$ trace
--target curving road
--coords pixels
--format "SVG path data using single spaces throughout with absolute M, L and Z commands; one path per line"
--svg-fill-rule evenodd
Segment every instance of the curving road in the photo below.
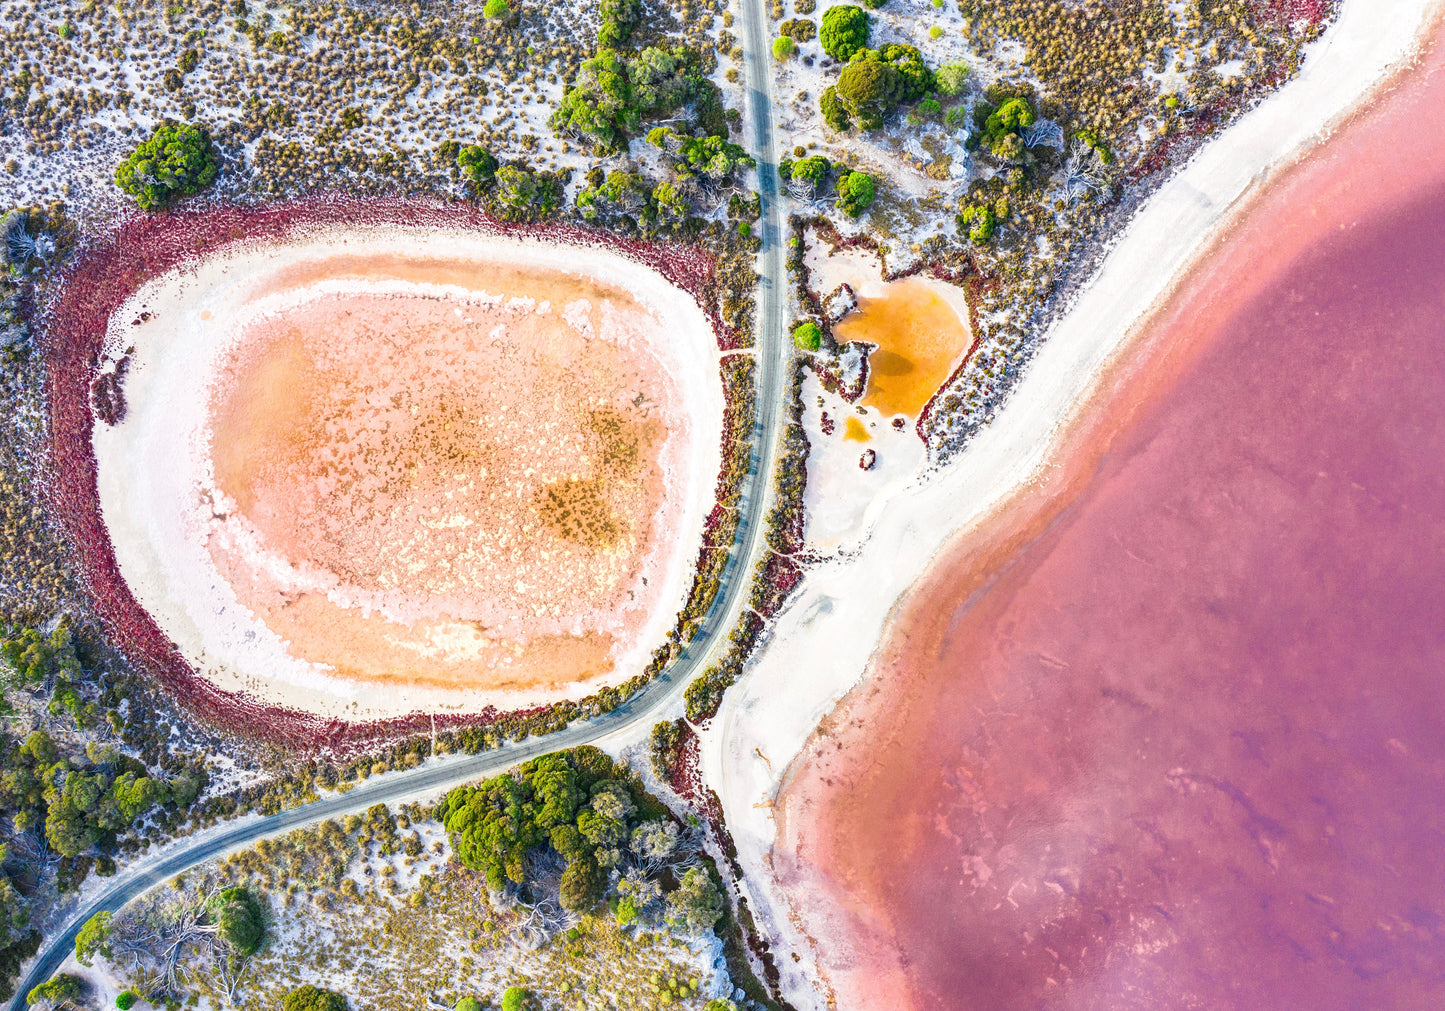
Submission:
M 750 151 L 756 160 L 761 211 L 757 233 L 761 241 L 756 325 L 756 412 L 749 469 L 740 497 L 741 519 L 716 601 L 691 644 L 658 678 L 612 712 L 568 726 L 565 730 L 477 755 L 444 756 L 413 769 L 374 776 L 350 791 L 267 817 L 248 818 L 195 835 L 145 858 L 112 881 L 107 889 L 71 917 L 64 929 L 49 938 L 21 982 L 10 1008 L 23 1011 L 29 990 L 52 975 L 72 952 L 76 932 L 95 912 L 116 910 L 151 887 L 193 867 L 272 836 L 382 803 L 394 804 L 437 795 L 453 787 L 501 772 L 520 762 L 548 752 L 603 741 L 666 713 L 679 701 L 687 683 L 727 646 L 726 634 L 743 611 L 753 569 L 765 546 L 765 515 L 776 448 L 790 347 L 784 332 L 787 284 L 781 211 L 777 189 L 770 54 L 763 0 L 740 0 Z

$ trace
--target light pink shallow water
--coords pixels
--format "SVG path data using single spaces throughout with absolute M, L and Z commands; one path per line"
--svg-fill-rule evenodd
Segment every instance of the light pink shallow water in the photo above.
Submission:
M 1445 1006 L 1445 115 L 1445 79 L 1438 50 L 1423 70 L 1269 193 L 1144 340 L 1147 366 L 1072 451 L 1069 480 L 945 557 L 906 601 L 869 683 L 850 698 L 792 773 L 781 807 L 778 867 L 844 1008 L 1340 1008 Z

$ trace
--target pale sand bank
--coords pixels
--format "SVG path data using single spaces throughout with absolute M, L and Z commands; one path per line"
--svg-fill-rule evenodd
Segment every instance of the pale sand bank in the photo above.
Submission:
M 685 597 L 720 461 L 718 439 L 723 403 L 713 330 L 692 298 L 643 266 L 612 252 L 445 230 L 363 228 L 309 232 L 292 240 L 233 249 L 146 283 L 113 317 L 106 351 L 114 358 L 131 351 L 124 422 L 94 430 L 100 502 L 121 571 L 136 598 L 201 675 L 261 702 L 352 720 L 388 718 L 420 710 L 459 712 L 517 708 L 584 695 L 637 674 L 668 632 Z M 569 537 L 523 536 L 522 519 L 543 491 L 587 484 L 587 431 L 573 431 L 578 416 L 630 410 L 636 401 L 645 471 L 611 499 L 619 533 L 591 558 Z M 353 390 L 309 389 L 285 352 L 248 364 L 246 342 L 312 340 L 331 303 L 353 315 L 358 331 L 387 354 L 347 348 L 340 331 L 306 351 L 332 385 L 347 368 L 366 373 Z M 507 417 L 507 378 L 573 388 L 531 406 L 530 417 Z M 455 317 L 454 360 L 406 326 L 427 319 L 442 327 Z M 273 466 L 306 423 L 312 438 L 335 432 L 340 449 L 316 444 Z M 480 448 L 493 472 L 483 481 L 455 464 Z M 211 452 L 215 417 L 224 417 L 223 470 L 219 483 Z M 494 556 L 517 566 L 514 601 L 502 600 L 511 584 L 497 582 Z M 238 381 L 267 396 L 270 407 L 228 401 Z M 323 403 L 329 414 L 283 416 L 301 394 Z M 356 467 L 373 460 L 400 476 L 389 484 Z M 393 680 L 371 643 L 402 659 Z M 488 650 L 492 658 L 485 678 L 464 663 Z M 627 385 L 583 400 L 588 381 Z M 242 452 L 232 448 L 254 429 L 268 429 Z M 408 445 L 423 442 L 420 481 Z M 471 424 L 479 431 L 463 446 L 459 430 Z M 417 574 L 421 592 L 405 584 L 408 571 Z M 563 376 L 573 360 L 586 376 Z M 327 516 L 325 503 L 355 514 Z M 552 441 L 532 454 L 527 439 Z
M 1438 5 L 1434 0 L 1346 0 L 1338 21 L 1311 49 L 1300 74 L 1212 142 L 1154 194 L 1123 232 L 1098 273 L 1053 331 L 1006 406 L 956 463 L 902 490 L 874 523 L 861 549 L 809 572 L 802 591 L 779 619 L 762 655 L 727 698 L 704 743 L 703 770 L 719 794 L 749 882 L 754 911 L 762 927 L 782 949 L 807 955 L 812 942 L 768 873 L 776 831 L 771 806 L 791 762 L 838 700 L 863 678 L 896 603 L 948 541 L 970 530 L 1045 474 L 1069 424 L 1079 416 L 1152 311 L 1161 305 L 1188 266 L 1200 257 L 1268 178 L 1284 169 L 1343 120 L 1414 52 Z M 788 998 L 799 1007 L 823 1007 L 826 1001 L 809 958 L 800 963 L 779 959 Z

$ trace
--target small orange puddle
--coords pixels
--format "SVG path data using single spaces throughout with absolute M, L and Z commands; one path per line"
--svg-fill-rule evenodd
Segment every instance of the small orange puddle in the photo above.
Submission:
M 972 342 L 969 329 L 952 306 L 923 281 L 907 279 L 890 284 L 882 298 L 859 298 L 858 309 L 833 329 L 837 341 L 865 341 L 879 346 L 870 357 L 870 374 L 862 405 L 878 409 L 886 418 L 901 414 L 916 418 L 935 392 L 945 383 Z
M 844 441 L 866 442 L 871 440 L 871 436 L 862 422 L 856 417 L 848 417 L 845 426 Z

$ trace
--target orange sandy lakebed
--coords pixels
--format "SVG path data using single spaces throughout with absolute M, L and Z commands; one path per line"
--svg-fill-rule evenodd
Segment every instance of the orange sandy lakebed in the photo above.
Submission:
M 662 343 L 668 322 L 624 283 L 576 271 L 505 259 L 349 250 L 340 246 L 280 261 L 212 306 L 189 308 L 203 341 L 214 344 L 195 404 L 174 412 L 193 429 L 191 491 L 159 475 L 151 498 L 183 497 L 174 535 L 198 547 L 200 556 L 153 530 L 144 554 L 121 537 L 117 552 L 133 588 L 203 671 L 294 702 L 328 694 L 341 701 L 367 689 L 404 689 L 515 705 L 634 674 L 619 663 L 648 653 L 686 584 L 689 533 L 707 503 L 699 500 L 698 429 L 687 395 L 710 368 L 679 378 L 678 349 Z M 147 435 L 183 367 L 157 351 L 149 361 L 141 329 L 134 402 L 130 452 L 156 462 Z M 176 597 L 210 570 L 220 579 L 214 603 L 177 603 Z M 128 517 L 117 507 L 113 529 Z

